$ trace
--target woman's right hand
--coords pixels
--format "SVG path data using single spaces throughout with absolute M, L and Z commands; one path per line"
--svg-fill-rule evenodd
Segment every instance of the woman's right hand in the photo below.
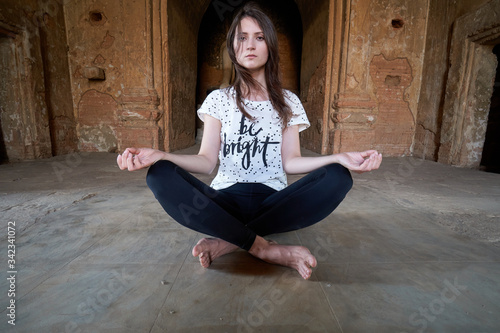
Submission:
M 382 161 L 382 155 L 375 150 L 368 150 L 363 152 L 352 152 L 342 153 L 336 154 L 337 163 L 339 163 L 348 169 L 357 173 L 367 172 L 378 169 Z
M 147 148 L 127 148 L 123 153 L 117 157 L 117 163 L 120 169 L 123 170 L 128 169 L 129 171 L 133 171 L 148 167 L 160 160 L 165 156 L 164 152 L 158 150 Z

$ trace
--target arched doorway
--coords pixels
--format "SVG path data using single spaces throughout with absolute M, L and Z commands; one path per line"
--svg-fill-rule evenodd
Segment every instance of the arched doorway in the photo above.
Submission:
M 500 156 L 498 153 L 500 150 L 500 65 L 497 65 L 496 75 L 488 118 L 488 122 L 485 136 L 485 140 L 482 153 L 481 164 L 481 168 L 486 171 L 491 172 L 500 173 Z M 493 49 L 493 54 L 495 54 L 497 58 L 497 64 L 500 64 L 500 44 L 497 44 Z
M 494 9 L 498 8 L 500 0 L 494 0 L 484 4 L 475 11 L 461 16 L 454 22 L 450 53 L 450 66 L 447 79 L 439 146 L 438 161 L 442 163 L 460 166 L 479 168 L 481 162 L 489 112 L 497 62 L 497 56 L 492 53 L 492 49 L 499 41 L 497 28 L 500 21 Z M 478 16 L 482 20 L 477 20 Z
M 212 1 L 205 12 L 200 25 L 198 36 L 198 68 L 196 98 L 197 109 L 211 91 L 226 85 L 230 78 L 231 68 L 224 56 L 226 36 L 234 15 L 240 7 L 233 7 L 221 1 Z M 255 1 L 272 20 L 277 31 L 279 43 L 280 60 L 283 84 L 284 88 L 298 94 L 300 89 L 300 80 L 302 45 L 302 22 L 298 7 L 294 1 L 288 0 L 262 1 Z M 199 139 L 201 135 L 202 122 L 198 119 L 196 125 Z M 249 1 L 237 1 L 241 6 Z

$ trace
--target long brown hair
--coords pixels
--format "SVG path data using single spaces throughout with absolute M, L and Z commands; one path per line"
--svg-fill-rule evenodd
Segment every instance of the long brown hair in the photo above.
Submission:
M 284 128 L 292 116 L 292 112 L 285 100 L 282 87 L 279 66 L 278 40 L 276 31 L 272 22 L 268 16 L 262 12 L 256 4 L 252 3 L 247 3 L 238 12 L 235 16 L 227 36 L 227 50 L 235 68 L 235 78 L 232 86 L 236 93 L 236 104 L 240 111 L 249 119 L 253 119 L 245 109 L 242 102 L 242 83 L 249 89 L 253 89 L 261 92 L 264 88 L 253 78 L 249 70 L 238 64 L 234 45 L 235 36 L 243 18 L 249 17 L 255 20 L 263 31 L 265 41 L 269 52 L 268 59 L 265 65 L 265 76 L 268 94 L 273 107 L 277 111 Z

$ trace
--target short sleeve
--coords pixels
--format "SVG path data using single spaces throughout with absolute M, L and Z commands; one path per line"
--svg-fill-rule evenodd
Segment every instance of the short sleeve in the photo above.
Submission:
M 215 90 L 208 95 L 199 109 L 198 109 L 197 113 L 199 118 L 203 121 L 204 121 L 204 115 L 206 114 L 220 120 L 220 103 L 221 101 L 220 90 Z
M 310 124 L 303 106 L 299 98 L 293 93 L 287 90 L 285 92 L 285 97 L 291 110 L 293 115 L 287 125 L 288 126 L 299 125 L 299 132 L 304 130 L 310 127 Z

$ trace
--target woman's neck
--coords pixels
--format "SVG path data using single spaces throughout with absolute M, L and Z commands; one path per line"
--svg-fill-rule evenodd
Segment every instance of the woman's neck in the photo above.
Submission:
M 253 79 L 260 84 L 263 88 L 267 90 L 267 87 L 265 75 L 265 69 L 262 68 L 261 70 L 254 72 L 251 73 Z
M 265 101 L 269 100 L 269 96 L 267 90 L 267 86 L 265 78 L 265 73 L 263 70 L 258 73 L 252 73 L 252 76 L 255 81 L 261 88 L 261 89 L 249 87 L 248 85 L 244 84 L 242 86 L 242 91 L 244 98 L 249 100 L 256 101 Z

